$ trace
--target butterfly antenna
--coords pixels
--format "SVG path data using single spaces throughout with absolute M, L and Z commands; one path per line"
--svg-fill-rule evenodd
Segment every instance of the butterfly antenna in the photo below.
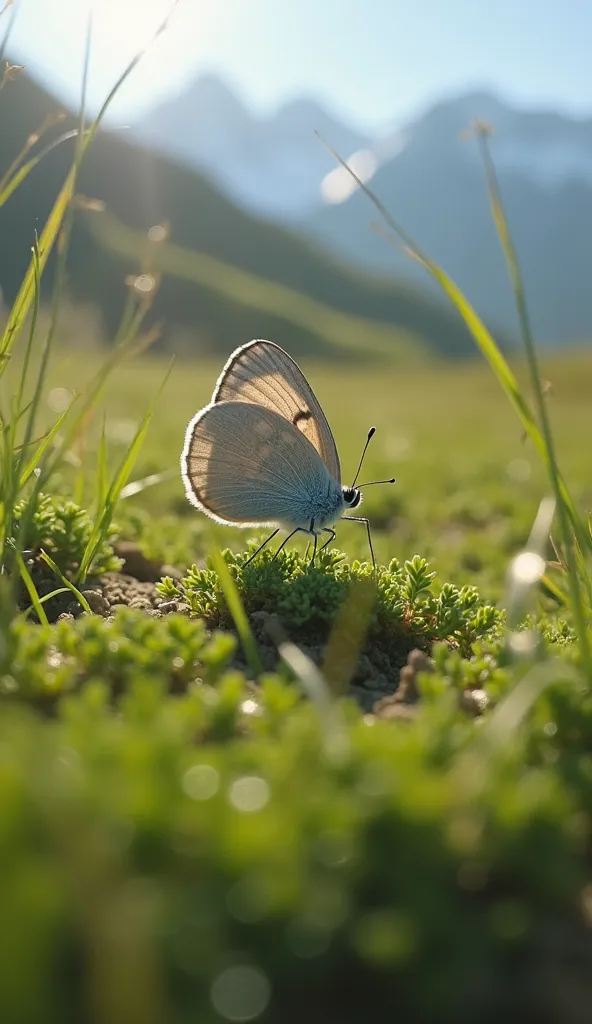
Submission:
M 396 478 L 390 478 L 390 479 L 374 481 L 362 483 L 358 486 L 361 488 L 364 488 L 368 486 L 371 486 L 379 484 L 392 484 L 396 482 Z
M 352 488 L 356 486 L 356 482 L 360 473 L 367 449 L 371 440 L 375 433 L 376 429 L 375 427 L 371 427 L 368 433 L 367 438 L 359 463 L 355 477 L 351 486 Z

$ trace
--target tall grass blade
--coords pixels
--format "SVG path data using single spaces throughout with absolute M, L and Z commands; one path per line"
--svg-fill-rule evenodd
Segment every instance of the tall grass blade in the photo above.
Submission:
M 211 560 L 219 579 L 220 584 L 228 609 L 236 628 L 250 669 L 256 678 L 261 672 L 262 668 L 256 643 L 248 621 L 247 615 L 236 584 L 220 551 L 214 547 L 211 552 Z
M 328 760 L 337 763 L 343 762 L 350 754 L 350 745 L 346 724 L 338 704 L 333 699 L 331 690 L 323 674 L 312 660 L 298 647 L 290 641 L 277 637 L 278 650 L 282 659 L 302 685 L 304 691 L 316 710 L 323 730 L 325 753 Z
M 59 146 L 71 139 L 76 138 L 79 133 L 76 128 L 63 134 L 57 139 L 48 144 L 40 153 L 33 157 L 21 166 L 17 166 L 12 174 L 8 171 L 0 184 L 0 208 L 4 205 L 38 164 L 50 153 Z
M 63 585 L 68 591 L 72 592 L 87 614 L 92 615 L 92 610 L 87 600 L 74 584 L 63 574 L 53 559 L 42 549 L 40 555 L 41 559 L 49 566 Z
M 33 580 L 20 551 L 16 551 L 16 561 L 21 577 L 29 595 L 32 606 L 40 621 L 43 625 L 48 625 L 48 619 Z
M 345 601 L 339 611 L 327 643 L 323 660 L 322 674 L 334 694 L 344 694 L 354 674 L 359 657 L 377 593 L 374 579 L 366 578 L 353 579 Z
M 550 469 L 549 458 L 544 438 L 534 415 L 497 343 L 474 309 L 456 285 L 443 269 L 429 257 L 393 217 L 373 191 L 364 183 L 347 163 L 332 147 L 322 140 L 339 164 L 344 167 L 373 204 L 395 236 L 394 242 L 398 239 L 402 242 L 409 256 L 419 262 L 431 274 L 460 313 L 481 352 L 485 357 L 520 419 L 526 433 L 531 440 L 548 473 Z M 559 474 L 559 485 L 563 502 L 569 511 L 570 520 L 582 549 L 592 551 L 592 542 L 581 528 L 580 518 L 561 474 Z
M 34 283 L 35 287 L 32 317 L 20 375 L 19 386 L 16 398 L 17 411 L 19 415 L 22 408 L 30 363 L 37 327 L 40 306 L 41 276 L 38 240 L 36 239 L 32 254 L 32 263 L 34 275 Z M 29 408 L 33 408 L 34 400 L 32 398 Z
M 97 462 L 96 485 L 95 500 L 98 511 L 106 504 L 109 486 L 108 477 L 108 464 L 107 453 L 106 430 L 106 417 L 104 414 L 100 439 L 97 454 Z
M 488 131 L 482 126 L 477 126 L 477 138 L 484 167 L 492 215 L 497 230 L 514 294 L 524 349 L 526 354 L 533 394 L 545 449 L 549 475 L 556 502 L 560 533 L 566 555 L 568 577 L 572 607 L 575 620 L 582 658 L 588 670 L 592 673 L 592 660 L 580 584 L 580 569 L 573 536 L 585 541 L 586 535 L 584 525 L 571 503 L 565 500 L 555 449 L 555 444 L 540 374 L 537 351 L 532 330 L 522 275 L 516 250 L 505 211 L 494 165 L 488 143 Z M 584 578 L 587 584 L 589 598 L 592 598 L 592 584 L 584 567 Z
M 44 227 L 39 241 L 38 254 L 31 261 L 7 320 L 5 329 L 0 339 L 0 356 L 8 356 L 22 328 L 36 293 L 36 278 L 38 273 L 42 274 L 60 231 L 65 214 L 73 195 L 75 180 L 74 171 L 70 170 Z M 0 375 L 7 363 L 0 358 Z
M 38 445 L 33 456 L 29 460 L 20 474 L 18 480 L 19 490 L 22 490 L 28 482 L 35 471 L 40 466 L 58 434 L 61 426 L 69 414 L 73 402 L 77 400 L 74 398 L 68 408 L 60 415 L 51 428 Z
M 39 597 L 39 602 L 42 606 L 49 602 L 52 599 L 56 597 L 69 592 L 69 589 L 64 587 L 60 587 L 41 597 Z M 31 606 L 22 613 L 22 619 L 26 620 L 34 609 Z
M 120 495 L 120 499 L 123 500 L 136 495 L 151 487 L 155 486 L 161 483 L 178 476 L 178 470 L 177 467 L 162 471 L 132 482 L 123 488 Z
M 88 573 L 98 549 L 105 539 L 113 519 L 114 512 L 122 491 L 128 479 L 144 441 L 157 403 L 168 380 L 172 369 L 172 359 L 163 381 L 155 397 L 138 428 L 129 448 L 114 476 L 105 497 L 103 510 L 97 509 L 97 517 L 83 556 L 77 576 L 77 581 L 83 581 Z
M 13 27 L 17 12 L 17 9 L 12 0 L 5 0 L 0 9 L 0 17 L 7 13 L 9 14 L 8 22 L 6 26 L 0 46 L 0 65 L 4 61 L 6 51 Z M 0 79 L 0 91 L 9 79 L 5 73 Z

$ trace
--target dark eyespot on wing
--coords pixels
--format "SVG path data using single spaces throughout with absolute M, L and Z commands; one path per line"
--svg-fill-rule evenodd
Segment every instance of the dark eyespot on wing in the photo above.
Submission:
M 213 405 L 231 401 L 240 401 L 271 409 L 289 421 L 310 442 L 320 455 L 333 479 L 340 484 L 341 476 L 339 460 L 334 440 L 328 423 L 320 405 L 302 372 L 292 358 L 276 344 L 262 339 L 257 339 L 235 350 L 224 368 L 215 388 L 212 400 Z
M 311 411 L 307 409 L 299 409 L 295 414 L 292 421 L 293 423 L 300 431 L 305 432 L 308 424 L 312 417 Z

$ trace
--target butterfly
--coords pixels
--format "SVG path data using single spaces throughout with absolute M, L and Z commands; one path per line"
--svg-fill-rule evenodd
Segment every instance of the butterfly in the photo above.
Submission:
M 315 539 L 311 564 L 316 556 L 319 537 L 328 534 L 321 551 L 337 536 L 333 526 L 340 518 L 365 524 L 374 568 L 376 567 L 369 522 L 367 518 L 343 515 L 346 510 L 355 510 L 362 501 L 361 487 L 381 483 L 395 483 L 394 479 L 356 485 L 367 448 L 376 428 L 370 430 L 352 486 L 342 486 L 338 451 L 324 412 L 298 365 L 279 345 L 259 338 L 233 351 L 216 384 L 211 402 L 194 416 L 187 427 L 181 459 L 181 470 L 188 501 L 218 523 L 240 527 L 274 527 L 273 531 L 245 564 L 251 561 L 282 529 L 289 533 L 273 557 L 277 556 L 295 533 L 307 533 Z

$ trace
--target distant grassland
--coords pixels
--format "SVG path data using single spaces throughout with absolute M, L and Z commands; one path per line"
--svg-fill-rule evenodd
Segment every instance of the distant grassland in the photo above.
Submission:
M 245 318 L 254 312 L 259 320 L 272 317 L 287 330 L 307 337 L 327 354 L 350 357 L 359 360 L 388 356 L 408 365 L 423 364 L 429 357 L 429 348 L 420 333 L 341 311 L 300 291 L 221 260 L 205 252 L 191 251 L 169 242 L 163 245 L 150 244 L 146 236 L 126 226 L 108 214 L 90 219 L 95 237 L 111 253 L 121 258 L 136 260 L 143 252 L 151 270 L 200 287 L 217 301 L 221 300 Z
M 325 409 L 338 443 L 345 483 L 351 480 L 369 426 L 378 427 L 363 474 L 364 480 L 396 475 L 396 485 L 367 489 L 362 511 L 372 519 L 378 558 L 408 557 L 417 551 L 435 560 L 435 568 L 459 582 L 475 581 L 495 595 L 503 585 L 508 559 L 526 539 L 540 499 L 547 491 L 544 474 L 532 446 L 523 440 L 521 427 L 487 367 L 480 363 L 451 366 L 430 363 L 426 368 L 403 371 L 390 364 L 365 370 L 302 358 L 300 362 Z M 221 543 L 239 549 L 253 532 L 214 527 L 186 502 L 178 470 L 184 431 L 193 413 L 209 401 L 223 359 L 177 360 L 156 410 L 147 439 L 132 478 L 172 469 L 172 478 L 121 504 L 122 515 L 150 517 L 154 545 L 169 557 L 184 561 L 202 556 L 213 533 Z M 559 455 L 567 478 L 585 507 L 592 507 L 589 444 L 591 410 L 592 354 L 578 353 L 545 362 L 542 372 L 552 385 L 550 404 Z M 152 399 L 167 368 L 164 359 L 146 355 L 123 367 L 110 382 L 104 404 L 111 461 L 121 458 L 133 429 Z M 63 350 L 52 367 L 49 399 L 55 401 L 51 388 L 79 389 L 100 362 L 99 352 Z M 367 556 L 365 531 L 356 525 L 343 523 L 338 529 L 337 545 L 352 555 Z M 88 475 L 92 474 L 100 422 L 97 415 L 79 449 Z M 520 365 L 515 368 L 521 380 L 525 377 Z

